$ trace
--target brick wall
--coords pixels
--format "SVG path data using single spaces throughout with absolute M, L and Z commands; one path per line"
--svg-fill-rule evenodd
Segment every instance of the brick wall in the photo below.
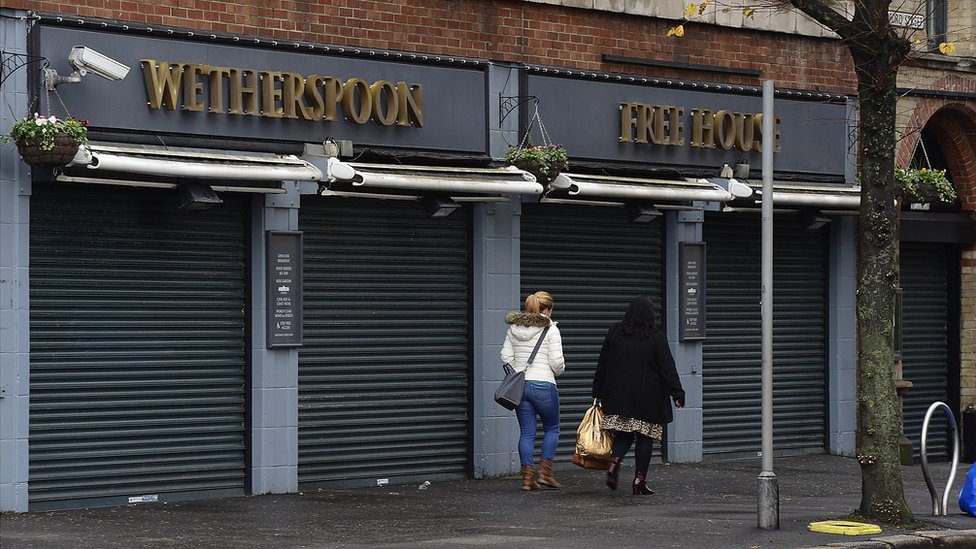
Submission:
M 684 38 L 666 38 L 666 33 L 674 21 L 599 11 L 584 10 L 529 2 L 477 0 L 421 0 L 410 2 L 339 0 L 298 1 L 272 0 L 260 3 L 196 0 L 143 1 L 93 0 L 81 3 L 64 1 L 6 0 L 7 6 L 44 13 L 113 20 L 256 37 L 472 57 L 498 61 L 521 62 L 588 70 L 760 85 L 759 78 L 661 69 L 602 63 L 601 56 L 606 54 L 682 63 L 763 70 L 762 79 L 773 79 L 777 86 L 848 94 L 855 91 L 850 55 L 837 40 L 688 23 Z
M 970 404 L 976 404 L 976 247 L 971 247 L 963 251 L 961 260 L 962 264 L 961 283 L 961 329 L 960 339 L 961 377 L 960 381 L 961 389 L 961 405 L 963 409 Z

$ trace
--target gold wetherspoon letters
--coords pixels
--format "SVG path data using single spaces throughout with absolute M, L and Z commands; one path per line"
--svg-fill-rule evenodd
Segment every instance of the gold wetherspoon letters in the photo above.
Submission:
M 334 76 L 311 75 L 306 77 L 297 73 L 224 67 L 187 63 L 161 62 L 151 59 L 141 59 L 149 109 L 177 110 L 275 118 L 302 119 L 312 121 L 334 121 L 342 119 L 361 125 L 371 120 L 385 126 L 406 126 L 423 127 L 422 85 L 381 80 L 371 83 L 361 77 L 344 80 Z

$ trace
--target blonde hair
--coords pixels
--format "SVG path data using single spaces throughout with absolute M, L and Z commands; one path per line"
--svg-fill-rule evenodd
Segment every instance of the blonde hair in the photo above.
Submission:
M 544 291 L 538 291 L 527 297 L 524 304 L 525 312 L 530 313 L 541 313 L 542 310 L 550 310 L 553 308 L 554 302 L 550 294 Z

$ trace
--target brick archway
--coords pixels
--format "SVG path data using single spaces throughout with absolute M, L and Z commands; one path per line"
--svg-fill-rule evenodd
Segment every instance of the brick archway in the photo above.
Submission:
M 933 134 L 945 157 L 959 197 L 962 209 L 966 211 L 976 211 L 976 101 L 962 101 L 952 98 L 936 98 L 926 97 L 919 100 L 912 113 L 896 154 L 896 166 L 903 167 L 909 165 L 921 137 L 921 129 L 927 129 Z M 974 85 L 972 81 L 954 76 L 949 76 L 940 80 L 943 89 L 953 89 L 961 85 L 968 90 Z
M 910 163 L 920 138 L 922 128 L 930 131 L 944 155 L 960 200 L 962 211 L 976 212 L 976 100 L 964 100 L 953 98 L 923 97 L 915 105 L 896 153 L 896 166 L 903 167 Z M 976 401 L 976 321 L 972 305 L 976 300 L 976 246 L 964 246 L 961 251 L 960 298 L 962 304 L 959 321 L 960 353 L 960 404 L 962 408 Z M 950 92 L 965 92 L 971 94 L 976 86 L 976 81 L 955 75 L 950 75 L 936 81 L 930 88 Z

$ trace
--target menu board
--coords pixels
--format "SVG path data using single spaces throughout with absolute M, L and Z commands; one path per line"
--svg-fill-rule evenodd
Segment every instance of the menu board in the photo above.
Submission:
M 706 338 L 706 324 L 705 251 L 706 247 L 704 242 L 681 242 L 679 246 L 680 291 L 679 304 L 679 340 L 702 340 Z
M 266 317 L 267 331 L 267 348 L 301 346 L 303 338 L 303 290 L 302 286 L 303 268 L 303 241 L 301 232 L 285 231 L 266 231 L 266 248 L 267 260 L 266 273 L 267 295 Z

